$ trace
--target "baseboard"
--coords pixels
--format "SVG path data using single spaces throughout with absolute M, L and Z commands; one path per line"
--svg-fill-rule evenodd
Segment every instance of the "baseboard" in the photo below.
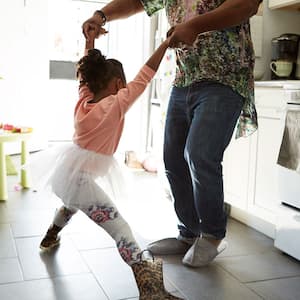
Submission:
M 231 206 L 230 211 L 230 216 L 235 219 L 256 230 L 260 232 L 273 239 L 275 239 L 276 233 L 276 229 L 275 224 L 272 223 L 263 219 L 263 218 L 240 209 L 233 206 Z

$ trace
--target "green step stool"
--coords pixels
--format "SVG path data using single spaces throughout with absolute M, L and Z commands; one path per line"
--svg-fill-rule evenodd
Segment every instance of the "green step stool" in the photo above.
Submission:
M 5 156 L 6 164 L 6 174 L 9 175 L 18 175 L 17 169 L 16 168 L 13 162 L 11 157 L 9 156 L 11 155 L 7 155 Z

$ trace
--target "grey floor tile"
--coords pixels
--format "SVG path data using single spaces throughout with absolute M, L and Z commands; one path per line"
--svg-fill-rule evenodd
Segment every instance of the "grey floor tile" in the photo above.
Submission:
M 130 268 L 120 257 L 118 252 L 115 247 L 111 249 L 106 249 L 87 251 L 83 251 L 82 254 L 87 263 L 100 284 L 103 288 L 105 292 L 111 300 L 134 298 L 138 296 L 138 291 L 134 277 L 133 273 Z M 167 290 L 175 294 L 177 291 L 173 284 L 168 280 L 165 275 L 164 282 L 165 286 Z M 181 295 L 178 292 L 177 295 Z
M 110 248 L 115 247 L 115 242 L 102 228 L 98 227 L 96 229 L 92 231 L 88 231 L 84 233 L 82 232 L 69 234 L 70 239 L 71 238 L 75 245 L 78 250 L 88 250 L 97 249 Z
M 174 215 L 174 210 L 169 200 L 165 199 L 161 200 L 161 197 L 155 197 L 154 195 L 148 194 L 142 202 L 140 199 L 131 199 L 131 201 L 127 203 L 122 203 L 118 206 L 123 216 L 137 235 L 150 242 L 160 239 L 168 237 L 174 237 L 178 235 L 177 225 L 177 221 Z
M 183 255 L 156 255 L 157 258 L 159 258 L 163 259 L 164 263 L 164 265 L 167 264 L 171 264 L 180 265 L 183 257 Z
M 55 214 L 55 207 L 51 210 L 36 210 L 32 209 L 31 211 L 23 211 L 21 216 L 15 221 L 12 221 L 11 223 L 13 234 L 15 238 L 39 236 L 44 235 L 48 228 L 52 222 Z M 90 220 L 83 220 L 83 222 L 78 220 L 78 217 L 80 220 L 80 216 L 76 214 L 67 226 L 64 228 L 63 233 L 64 235 L 70 233 L 84 231 L 85 224 L 90 222 Z
M 0 300 L 11 300 L 138 300 L 138 292 L 132 271 L 121 259 L 114 243 L 107 233 L 92 222 L 79 211 L 61 233 L 62 245 L 53 252 L 40 252 L 39 245 L 42 237 L 51 223 L 56 209 L 62 205 L 60 199 L 43 189 L 24 189 L 18 190 L 14 188 L 19 182 L 19 176 L 8 176 L 9 200 L 0 202 Z M 183 256 L 164 256 L 164 277 L 167 290 L 188 300 L 255 300 L 259 299 L 274 300 L 300 300 L 300 262 L 284 254 L 273 247 L 273 240 L 241 223 L 229 218 L 226 238 L 229 243 L 228 247 L 209 267 L 194 269 L 185 267 L 181 261 Z M 162 176 L 141 171 L 129 171 L 133 179 L 129 198 L 116 203 L 122 214 L 131 226 L 135 236 L 142 249 L 155 240 L 177 235 L 177 221 L 169 195 L 166 191 L 166 181 L 162 180 Z M 20 157 L 12 157 L 18 163 Z
M 11 223 L 13 235 L 16 238 L 39 236 L 43 235 L 46 231 L 50 223 L 51 222 L 47 222 L 44 220 L 50 219 L 50 213 L 48 212 L 44 213 L 36 212 L 26 213 L 25 211 L 22 216 L 22 220 L 19 220 Z
M 282 277 L 299 276 L 300 274 L 300 263 L 286 255 L 285 255 L 278 251 L 274 250 L 274 251 L 253 255 L 230 257 L 217 258 L 216 261 L 219 265 L 238 279 L 242 282 L 249 282 L 263 280 L 273 279 Z
M 53 251 L 45 252 L 40 251 L 39 246 L 42 237 L 26 238 L 21 238 L 16 240 L 17 248 L 18 253 L 25 280 L 45 278 L 66 275 L 70 275 L 90 272 L 87 266 L 82 259 L 80 254 L 67 236 L 64 236 L 61 240 L 61 245 Z
M 206 267 L 194 269 L 186 267 L 181 264 L 165 264 L 165 272 L 167 277 L 171 282 L 179 291 L 184 296 L 189 300 L 230 300 L 240 299 L 247 300 L 255 300 L 262 299 L 257 294 L 241 283 L 235 278 L 226 272 L 215 264 Z
M 8 224 L 11 220 L 11 213 L 7 207 L 6 201 L 0 201 L 0 224 Z
M 15 282 L 23 280 L 22 272 L 17 258 L 1 258 L 0 261 L 0 283 L 4 283 Z M 2 299 L 1 296 L 0 299 Z
M 82 251 L 82 255 L 92 272 L 95 276 L 105 292 L 111 300 L 133 298 L 138 296 L 138 290 L 136 286 L 134 277 L 131 270 L 129 266 L 122 261 L 116 248 L 112 248 L 110 249 L 106 249 L 86 251 Z
M 0 222 L 0 258 L 6 258 L 13 257 L 17 257 L 17 254 L 15 245 L 15 241 L 14 241 L 10 225 L 8 224 L 1 224 Z
M 292 277 L 290 278 L 286 278 L 266 281 L 256 282 L 247 284 L 247 286 L 253 290 L 267 300 L 300 300 L 300 277 Z
M 219 255 L 219 257 L 233 256 L 246 255 L 266 252 L 274 250 L 274 241 L 268 237 L 249 227 L 233 219 L 229 219 L 228 222 L 226 240 L 228 242 L 228 246 L 226 250 Z
M 107 296 L 104 293 L 93 276 L 90 274 L 81 274 L 78 275 L 48 279 L 28 281 L 12 284 L 0 285 L 0 299 L 7 300 L 62 300 L 108 300 Z

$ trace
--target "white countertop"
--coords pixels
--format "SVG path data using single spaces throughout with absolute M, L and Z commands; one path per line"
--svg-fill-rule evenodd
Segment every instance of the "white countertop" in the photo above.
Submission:
M 255 81 L 255 87 L 270 87 L 289 88 L 296 89 L 294 88 L 300 89 L 300 80 L 273 80 L 271 81 Z

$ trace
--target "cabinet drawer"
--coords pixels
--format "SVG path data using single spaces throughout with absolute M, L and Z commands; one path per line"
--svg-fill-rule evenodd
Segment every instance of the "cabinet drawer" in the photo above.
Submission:
M 269 0 L 269 7 L 270 9 L 283 8 L 295 9 L 295 10 L 300 8 L 300 0 Z
M 265 107 L 281 109 L 285 109 L 286 105 L 284 90 L 281 88 L 256 87 L 255 90 L 255 103 L 257 108 L 261 107 Z
M 283 120 L 286 114 L 286 110 L 285 107 L 281 108 L 263 107 L 258 106 L 257 109 L 257 111 L 258 117 L 262 117 L 274 119 Z

